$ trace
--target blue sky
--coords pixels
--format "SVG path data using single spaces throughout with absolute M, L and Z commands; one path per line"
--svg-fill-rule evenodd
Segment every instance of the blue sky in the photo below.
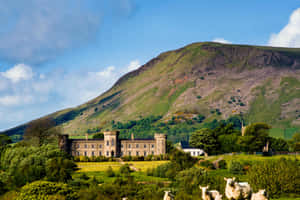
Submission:
M 179 48 L 193 42 L 210 41 L 216 41 L 228 43 L 293 47 L 300 47 L 300 5 L 298 0 L 283 1 L 279 0 L 252 1 L 228 0 L 224 1 L 216 0 L 203 1 L 195 0 L 184 1 L 180 0 L 64 0 L 0 0 L 0 75 L 0 130 L 4 130 L 64 108 L 76 106 L 89 100 L 99 95 L 110 87 L 119 77 L 128 72 L 135 69 L 163 51 Z

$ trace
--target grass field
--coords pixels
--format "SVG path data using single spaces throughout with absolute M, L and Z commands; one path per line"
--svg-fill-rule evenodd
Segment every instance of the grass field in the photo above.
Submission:
M 108 167 L 111 166 L 113 170 L 118 170 L 122 165 L 121 163 L 117 162 L 77 162 L 78 167 L 80 168 L 78 172 L 99 172 L 107 170 Z M 124 162 L 127 163 L 133 166 L 143 172 L 150 168 L 154 168 L 157 167 L 157 166 L 165 163 L 169 161 L 130 161 L 128 162 Z
M 118 175 L 118 171 L 122 164 L 118 162 L 77 162 L 76 164 L 78 165 L 79 169 L 74 175 L 73 177 L 75 178 L 80 175 L 84 173 L 88 176 L 91 177 L 95 177 L 98 181 L 100 183 L 108 183 L 112 182 L 116 179 Z M 157 166 L 165 163 L 169 161 L 130 161 L 128 162 L 124 162 L 127 163 L 133 166 L 138 169 L 139 169 L 139 171 L 131 173 L 131 174 L 135 179 L 137 181 L 142 183 L 143 182 L 151 183 L 164 182 L 168 181 L 168 179 L 164 178 L 149 176 L 145 173 L 147 169 L 153 168 L 157 167 Z M 113 177 L 108 177 L 106 173 L 106 170 L 111 166 L 116 175 Z
M 274 160 L 282 158 L 289 158 L 293 159 L 295 158 L 300 159 L 300 155 L 281 155 L 271 156 L 253 155 L 245 155 L 242 154 L 238 155 L 225 155 L 211 156 L 207 158 L 210 160 L 215 160 L 221 157 L 222 157 L 227 161 L 233 160 L 248 161 L 252 161 L 269 160 Z

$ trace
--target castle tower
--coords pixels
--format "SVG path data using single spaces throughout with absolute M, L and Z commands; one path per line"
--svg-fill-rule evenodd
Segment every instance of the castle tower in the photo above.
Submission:
M 118 139 L 119 132 L 117 131 L 106 131 L 108 132 L 104 132 L 104 150 L 105 156 L 110 157 L 115 157 L 119 156 L 120 152 L 120 149 Z
M 166 154 L 166 144 L 167 136 L 164 134 L 155 134 L 154 138 L 156 143 L 155 154 L 158 155 L 162 154 Z

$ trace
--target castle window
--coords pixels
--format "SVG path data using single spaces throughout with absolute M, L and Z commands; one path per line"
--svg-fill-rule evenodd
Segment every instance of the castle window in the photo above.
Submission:
M 139 152 L 137 150 L 136 155 L 137 156 L 139 156 Z
M 100 150 L 99 152 L 99 156 L 102 156 L 102 152 Z
M 151 155 L 154 155 L 154 151 L 150 152 L 153 154 Z
M 108 152 L 107 150 L 106 155 L 109 156 L 109 151 Z
M 86 148 L 88 148 L 88 145 L 86 144 L 83 146 Z
M 131 144 L 129 144 L 128 147 L 131 148 Z
M 152 144 L 151 147 L 154 148 L 154 144 Z
M 108 142 L 107 140 L 106 145 L 109 146 L 109 141 Z
M 94 148 L 94 144 L 93 145 L 92 143 L 91 148 Z
M 77 151 L 76 154 L 78 156 L 80 156 L 80 152 Z
M 121 148 L 123 148 L 123 144 L 121 144 Z
M 121 151 L 120 155 L 123 156 L 123 151 Z
M 99 148 L 102 148 L 102 144 L 101 145 L 100 143 Z
M 148 155 L 147 154 L 146 150 L 145 152 L 144 150 L 144 156 Z
M 92 156 L 95 156 L 94 151 L 92 151 Z
M 136 148 L 139 148 L 139 144 L 136 144 Z
M 80 148 L 80 144 L 77 144 L 77 148 Z
M 146 148 L 146 146 L 148 145 L 144 144 L 144 148 Z
M 112 139 L 111 144 L 113 147 L 114 145 L 114 139 Z
M 84 155 L 87 156 L 87 152 L 85 150 Z
M 129 156 L 131 156 L 131 151 L 128 152 Z

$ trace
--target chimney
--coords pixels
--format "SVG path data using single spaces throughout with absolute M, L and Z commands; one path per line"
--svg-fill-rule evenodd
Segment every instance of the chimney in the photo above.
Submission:
M 85 137 L 87 141 L 88 139 L 88 134 L 85 134 Z
M 131 133 L 131 140 L 134 140 L 134 135 L 135 134 Z

